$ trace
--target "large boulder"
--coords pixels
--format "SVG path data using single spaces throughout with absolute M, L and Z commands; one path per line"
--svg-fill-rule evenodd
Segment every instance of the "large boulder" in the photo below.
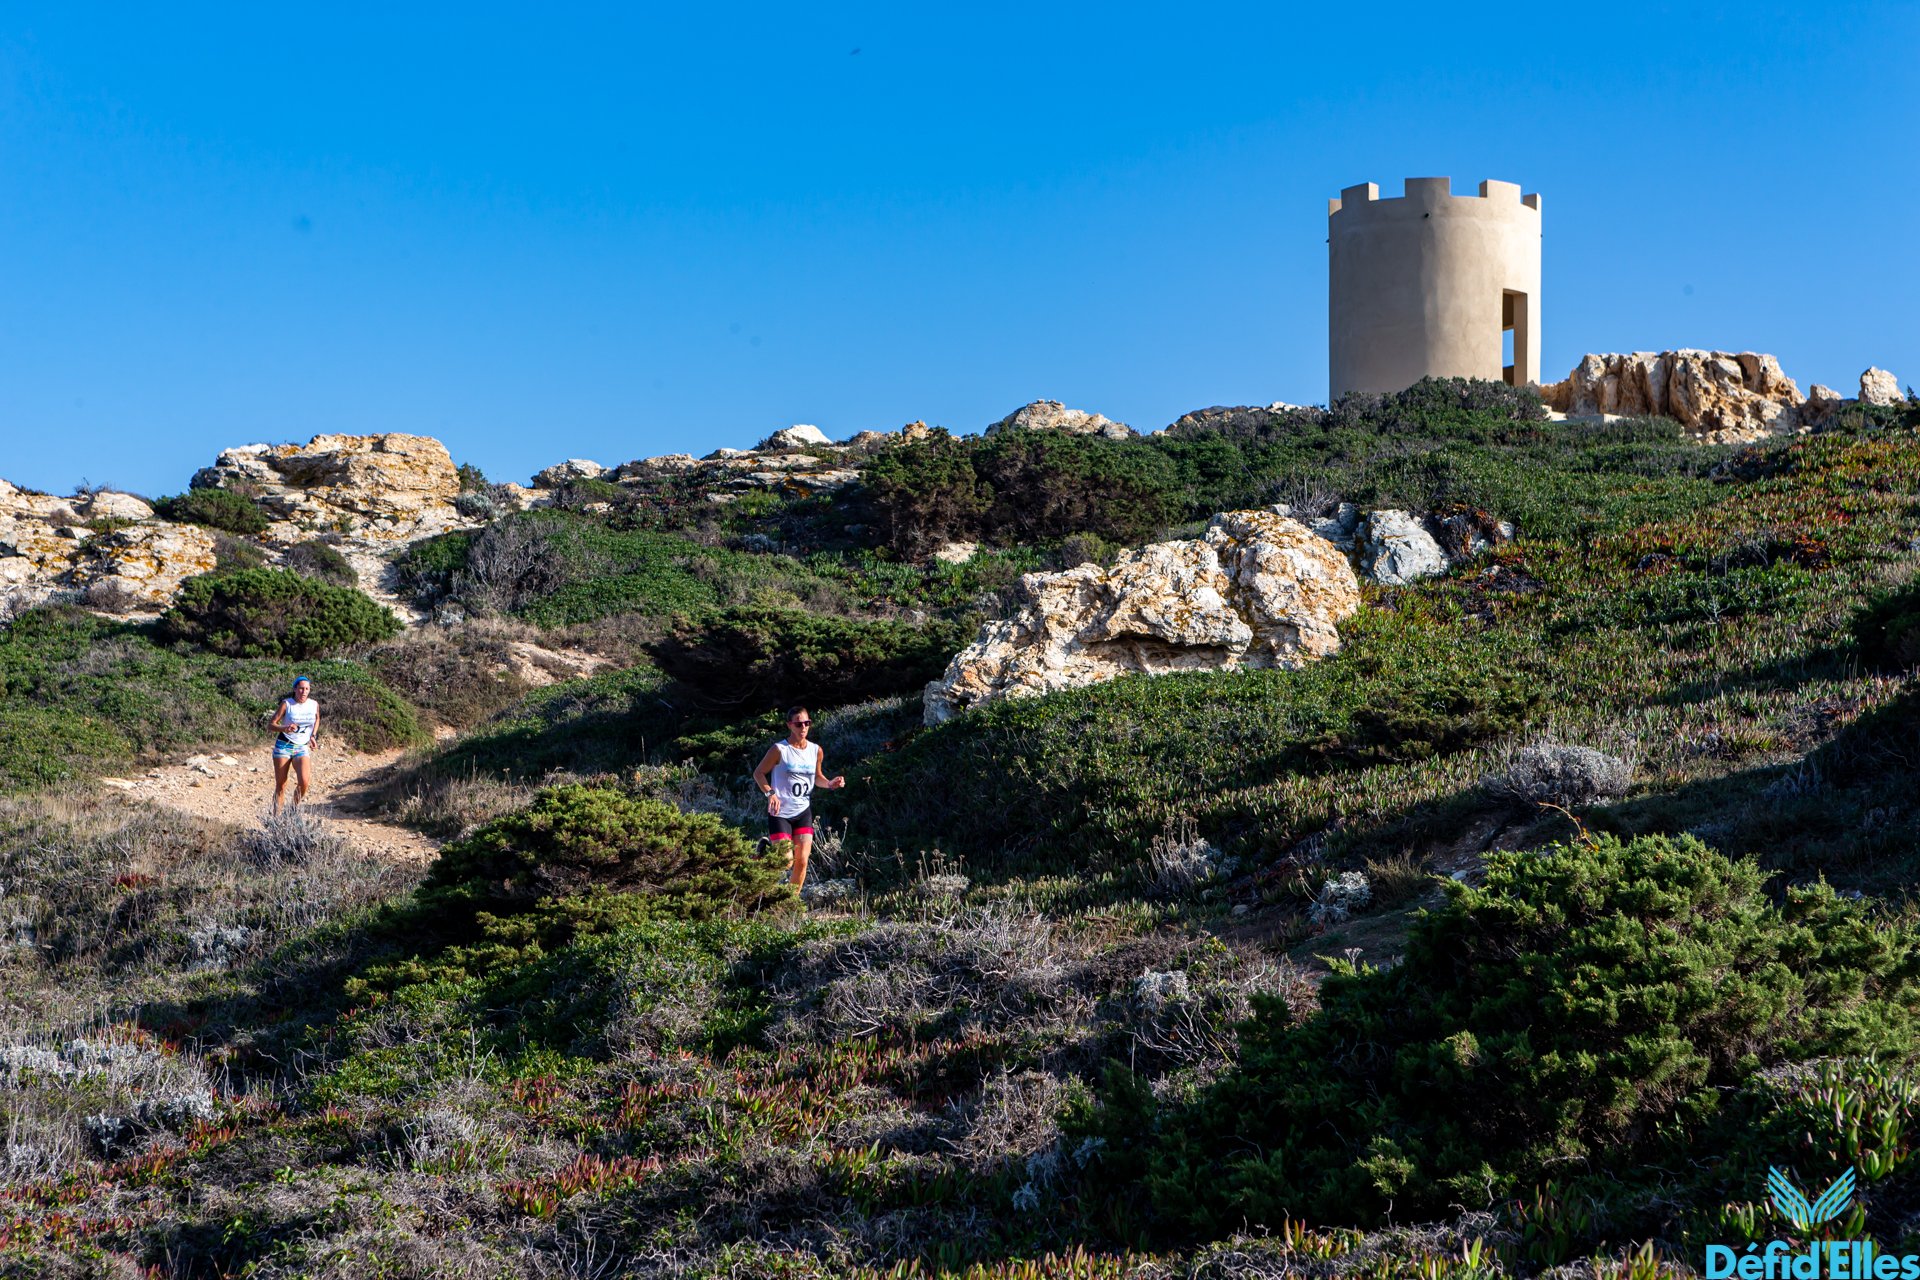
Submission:
M 1259 667 L 1296 667 L 1339 650 L 1336 624 L 1356 612 L 1360 592 L 1351 566 L 1339 551 L 1298 522 L 1270 511 L 1243 511 L 1216 515 L 1202 539 L 1154 544 L 1123 553 L 1109 569 L 1090 562 L 1064 572 L 1025 574 L 1019 588 L 1025 603 L 1013 619 L 984 624 L 975 642 L 955 657 L 942 677 L 927 686 L 923 702 L 925 723 L 939 724 L 956 713 L 998 698 L 1032 696 L 1103 682 L 1122 675 Z
M 1861 374 L 1859 400 L 1865 404 L 1881 406 L 1905 403 L 1906 397 L 1901 391 L 1898 378 L 1890 372 L 1876 367 L 1870 367 Z
M 1138 433 L 1128 425 L 1110 420 L 1100 414 L 1068 409 L 1059 401 L 1034 401 L 987 427 L 986 434 L 993 435 L 1012 430 L 1059 430 L 1071 433 L 1096 435 L 1109 439 L 1122 440 L 1136 437 Z
M 1709 443 L 1748 441 L 1791 432 L 1801 424 L 1799 411 L 1804 399 L 1772 355 L 1683 349 L 1674 351 L 1591 354 L 1584 356 L 1565 380 L 1540 388 L 1547 407 L 1574 416 L 1613 415 L 1669 416 L 1682 423 L 1691 434 Z

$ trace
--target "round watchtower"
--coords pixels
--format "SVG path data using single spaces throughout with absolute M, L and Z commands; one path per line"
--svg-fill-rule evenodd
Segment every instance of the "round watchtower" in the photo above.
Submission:
M 1483 181 L 1478 196 L 1453 196 L 1449 178 L 1407 178 L 1402 198 L 1380 199 L 1376 183 L 1350 187 L 1329 203 L 1330 290 L 1329 298 L 1330 400 L 1349 392 L 1387 393 L 1402 390 L 1426 376 L 1480 378 L 1520 385 L 1540 379 L 1541 198 L 1507 182 Z

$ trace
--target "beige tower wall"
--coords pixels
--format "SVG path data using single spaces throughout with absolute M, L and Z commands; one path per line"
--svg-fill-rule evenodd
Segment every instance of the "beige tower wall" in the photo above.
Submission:
M 1380 199 L 1375 183 L 1349 188 L 1329 204 L 1330 292 L 1329 296 L 1330 398 L 1350 392 L 1397 392 L 1428 376 L 1509 379 L 1518 384 L 1539 380 L 1541 225 L 1540 198 L 1509 182 L 1482 182 L 1479 196 L 1453 196 L 1448 178 L 1407 178 L 1402 198 Z M 1510 324 L 1514 331 L 1514 367 L 1508 371 L 1503 360 L 1503 331 Z

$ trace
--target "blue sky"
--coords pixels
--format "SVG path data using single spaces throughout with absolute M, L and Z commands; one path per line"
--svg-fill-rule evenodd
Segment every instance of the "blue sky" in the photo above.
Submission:
M 84 6 L 15 2 L 0 8 L 0 477 L 63 493 L 83 477 L 150 493 L 177 491 L 224 446 L 332 431 L 430 433 L 501 480 L 573 455 L 602 461 L 750 443 L 774 428 L 809 421 L 837 437 L 917 419 L 973 432 L 1027 400 L 1050 397 L 1152 430 L 1196 406 L 1326 399 L 1325 200 L 1347 185 L 1447 173 L 1463 193 L 1488 176 L 1544 193 L 1544 370 L 1561 377 L 1583 352 L 1689 346 L 1772 351 L 1796 380 L 1852 390 L 1869 363 L 1920 385 L 1920 5 L 1200 5 L 640 6 Z

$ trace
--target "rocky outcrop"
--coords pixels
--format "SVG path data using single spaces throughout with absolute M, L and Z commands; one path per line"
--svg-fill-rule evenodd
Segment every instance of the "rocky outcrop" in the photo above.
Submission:
M 392 433 L 366 436 L 317 435 L 306 446 L 255 444 L 227 450 L 194 477 L 194 488 L 227 487 L 253 496 L 276 524 L 268 533 L 277 540 L 293 542 L 321 531 L 336 532 L 359 541 L 390 544 L 429 536 L 466 523 L 452 505 L 461 484 L 446 446 L 431 437 Z
M 1742 443 L 1825 423 L 1834 411 L 1858 403 L 1884 405 L 1904 403 L 1897 378 L 1885 370 L 1870 368 L 1861 375 L 1859 400 L 1845 399 L 1829 387 L 1815 383 L 1804 398 L 1773 356 L 1754 352 L 1733 353 L 1685 349 L 1660 353 L 1588 354 L 1564 380 L 1538 388 L 1547 408 L 1575 417 L 1605 415 L 1674 417 L 1701 443 Z
M 101 491 L 62 498 L 21 489 L 0 480 L 0 598 L 10 609 L 64 601 L 121 613 L 155 614 L 169 605 L 184 578 L 214 569 L 213 538 L 201 529 L 155 521 L 146 503 L 129 495 Z M 104 520 L 114 523 L 89 529 L 85 523 Z
M 1139 434 L 1126 424 L 1112 421 L 1099 414 L 1068 409 L 1059 401 L 1034 401 L 1022 407 L 1006 417 L 988 426 L 985 433 L 989 436 L 1012 430 L 1058 430 L 1076 434 L 1087 434 L 1117 440 L 1134 438 Z
M 1588 354 L 1564 380 L 1540 388 L 1547 407 L 1574 416 L 1611 415 L 1671 416 L 1706 443 L 1742 442 L 1791 432 L 1802 424 L 1799 412 L 1803 397 L 1772 355 L 1682 349 L 1677 351 Z
M 1859 400 L 1865 404 L 1882 406 L 1906 403 L 1907 398 L 1901 390 L 1898 378 L 1890 372 L 1876 367 L 1870 367 L 1861 374 Z
M 730 491 L 708 494 L 713 501 L 729 501 L 745 490 L 768 489 L 795 495 L 832 492 L 857 482 L 860 473 L 834 459 L 810 454 L 768 453 L 721 448 L 701 460 L 684 453 L 631 461 L 606 474 L 622 484 L 642 484 L 685 473 L 715 489 Z
M 866 453 L 916 442 L 931 435 L 932 431 L 923 420 L 916 420 L 896 432 L 860 431 L 848 439 L 847 447 Z
M 460 479 L 446 446 L 430 437 L 393 433 L 367 436 L 317 435 L 304 446 L 254 444 L 224 451 L 213 464 L 194 475 L 194 488 L 224 487 L 253 497 L 271 520 L 262 542 L 271 555 L 324 533 L 357 573 L 361 590 L 405 621 L 421 623 L 429 616 L 399 595 L 392 555 L 408 543 L 476 524 L 454 505 L 460 491 Z M 525 506 L 525 492 L 516 492 L 511 500 Z
M 927 686 L 923 702 L 925 723 L 938 724 L 960 711 L 1000 698 L 1031 696 L 1102 682 L 1123 675 L 1259 667 L 1294 667 L 1338 651 L 1337 623 L 1352 615 L 1359 605 L 1358 585 L 1345 556 L 1298 522 L 1270 511 L 1241 511 L 1215 516 L 1203 539 L 1159 543 L 1123 553 L 1109 569 L 1090 562 L 1064 572 L 1025 574 L 1019 587 L 1025 604 L 1013 619 L 984 624 L 975 642 L 955 657 L 942 677 Z
M 583 459 L 569 459 L 563 462 L 543 469 L 534 476 L 530 487 L 537 490 L 557 488 L 572 481 L 601 478 L 608 470 L 596 462 Z
M 789 449 L 802 449 L 818 446 L 833 446 L 834 442 L 817 427 L 809 424 L 797 424 L 788 428 L 775 432 L 757 446 L 756 451 L 775 451 Z

